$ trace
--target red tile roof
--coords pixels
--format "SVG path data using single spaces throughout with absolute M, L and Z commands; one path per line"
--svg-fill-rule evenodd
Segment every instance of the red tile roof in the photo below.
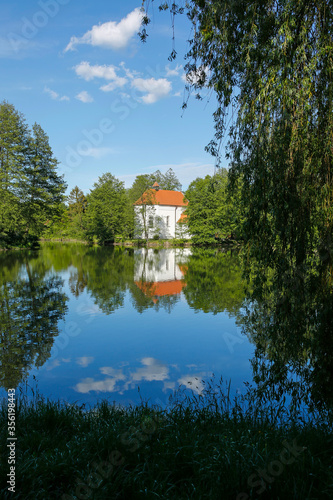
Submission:
M 176 295 L 181 293 L 182 289 L 186 286 L 186 282 L 182 280 L 171 280 L 167 281 L 156 281 L 152 282 L 144 281 L 135 281 L 135 283 L 138 287 L 146 296 L 151 298 L 155 304 L 157 302 L 159 297 L 169 295 Z M 179 269 L 183 275 L 187 272 L 188 266 L 184 264 L 178 264 Z
M 184 201 L 184 195 L 181 191 L 164 190 L 160 190 L 156 191 L 155 189 L 149 189 L 144 192 L 142 196 L 134 203 L 135 205 L 150 204 L 156 205 L 179 206 L 188 206 L 188 200 Z
M 146 296 L 150 297 L 154 297 L 179 294 L 183 290 L 181 289 L 185 286 L 185 282 L 178 280 L 170 280 L 172 281 L 152 282 L 147 282 L 135 281 L 135 283 Z

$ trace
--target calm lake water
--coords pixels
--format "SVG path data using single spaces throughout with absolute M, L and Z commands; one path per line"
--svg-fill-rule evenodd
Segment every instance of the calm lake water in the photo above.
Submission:
M 239 325 L 244 299 L 244 289 L 237 253 L 215 249 L 204 250 L 182 249 L 151 249 L 99 248 L 76 244 L 43 244 L 39 250 L 2 253 L 0 258 L 1 270 L 1 362 L 0 373 L 1 395 L 5 395 L 7 389 L 20 386 L 26 382 L 48 398 L 93 403 L 103 398 L 125 404 L 140 402 L 140 395 L 152 404 L 166 405 L 170 394 L 179 387 L 189 387 L 199 395 L 203 388 L 203 381 L 215 374 L 216 379 L 231 380 L 232 393 L 245 392 L 244 381 L 252 381 L 251 359 L 255 347 L 242 332 Z

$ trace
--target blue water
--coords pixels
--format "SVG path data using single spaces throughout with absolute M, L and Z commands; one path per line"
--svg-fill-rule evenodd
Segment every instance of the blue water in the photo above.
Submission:
M 179 257 L 176 250 L 151 251 L 149 255 L 131 251 L 127 261 L 133 266 L 119 286 L 121 295 L 113 312 L 102 306 L 109 297 L 107 272 L 112 277 L 116 271 L 114 262 L 109 268 L 104 264 L 114 258 L 113 249 L 103 249 L 103 259 L 97 249 L 91 255 L 85 247 L 75 246 L 72 260 L 68 255 L 68 247 L 65 259 L 60 255 L 62 250 L 60 246 L 44 246 L 34 257 L 34 262 L 41 262 L 47 270 L 46 276 L 54 275 L 62 279 L 61 292 L 67 296 L 67 309 L 63 318 L 58 321 L 59 334 L 55 335 L 49 359 L 40 367 L 28 366 L 28 377 L 24 382 L 48 398 L 90 404 L 102 399 L 125 404 L 140 402 L 140 396 L 153 404 L 166 405 L 170 395 L 179 387 L 190 387 L 196 395 L 201 393 L 204 387 L 203 380 L 209 380 L 214 374 L 216 379 L 231 380 L 232 393 L 244 392 L 244 381 L 252 381 L 250 360 L 255 349 L 237 324 L 234 312 L 229 310 L 204 312 L 200 307 L 201 294 L 206 305 L 209 295 L 213 292 L 212 302 L 216 301 L 219 290 L 222 298 L 233 293 L 231 285 L 233 277 L 230 273 L 238 273 L 237 257 L 218 255 L 213 259 L 222 259 L 226 266 L 219 277 L 223 284 L 223 272 L 228 273 L 228 287 L 224 290 L 222 285 L 210 290 L 202 289 L 187 277 L 192 272 L 196 276 L 195 266 L 201 266 L 207 257 L 196 253 L 194 261 L 191 249 Z M 84 272 L 86 285 L 78 296 L 73 295 L 69 279 L 79 271 Z M 151 297 L 144 297 L 144 292 L 140 289 L 139 278 L 144 283 L 156 283 L 161 291 Z M 147 301 L 146 308 L 139 312 L 132 294 L 137 292 L 141 299 Z M 189 304 L 186 295 L 192 285 L 194 295 L 200 296 L 195 306 Z M 100 280 L 104 280 L 101 286 L 105 293 L 101 301 L 96 290 Z M 24 275 L 26 264 L 20 264 L 19 256 L 17 268 Z M 204 283 L 213 282 L 216 276 L 204 276 Z M 165 300 L 171 300 L 171 307 L 159 305 Z M 100 260 L 104 262 L 100 277 L 98 273 Z M 144 271 L 141 265 L 145 256 L 147 260 Z M 239 274 L 235 278 L 235 287 L 239 285 Z M 175 293 L 163 294 L 171 288 Z M 236 267 L 231 271 L 228 261 Z M 28 260 L 28 265 L 39 267 Z M 80 267 L 76 264 L 80 256 Z

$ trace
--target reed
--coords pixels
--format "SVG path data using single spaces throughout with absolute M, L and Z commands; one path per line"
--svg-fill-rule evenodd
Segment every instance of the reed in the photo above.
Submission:
M 264 405 L 249 385 L 246 394 L 230 400 L 230 384 L 200 381 L 205 386 L 201 394 L 180 389 L 171 397 L 167 408 L 151 406 L 143 398 L 138 406 L 123 407 L 103 401 L 88 409 L 83 405 L 47 400 L 34 388 L 33 394 L 22 391 L 17 401 L 16 493 L 9 493 L 6 486 L 8 470 L 6 449 L 7 415 L 6 401 L 2 402 L 0 412 L 1 461 L 0 474 L 0 498 L 45 500 L 50 499 L 199 499 L 232 499 L 243 500 L 249 498 L 272 499 L 333 499 L 333 474 L 332 459 L 333 453 L 332 420 L 329 413 L 310 417 L 295 413 L 286 405 Z

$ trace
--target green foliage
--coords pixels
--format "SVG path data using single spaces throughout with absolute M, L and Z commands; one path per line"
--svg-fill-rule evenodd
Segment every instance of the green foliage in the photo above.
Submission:
M 301 375 L 312 387 L 313 398 L 319 403 L 326 399 L 333 401 L 331 388 L 332 383 L 333 281 L 333 75 L 332 2 L 328 0 L 314 2 L 290 0 L 265 1 L 191 0 L 186 5 L 187 14 L 194 27 L 185 69 L 189 81 L 197 92 L 206 87 L 215 93 L 218 105 L 214 113 L 215 137 L 206 149 L 217 157 L 230 120 L 228 152 L 232 187 L 241 182 L 242 232 L 246 245 L 243 254 L 246 275 L 251 286 L 245 326 L 257 346 L 254 368 L 257 379 L 263 386 L 263 393 L 275 383 L 277 402 L 288 386 L 292 395 L 296 389 L 290 378 L 290 368 L 295 379 Z M 208 210 L 214 206 L 213 186 L 208 178 L 199 185 L 208 198 L 207 209 L 196 196 L 196 185 L 191 185 L 188 196 L 195 198 L 202 226 L 194 227 L 195 235 L 202 233 L 204 239 L 209 239 L 216 223 L 213 210 Z M 177 5 L 168 2 L 162 6 L 177 14 Z M 325 383 L 319 373 L 325 374 Z M 194 218 L 188 222 L 195 226 Z
M 212 89 L 217 97 L 218 106 L 214 114 L 216 136 L 206 149 L 218 157 L 221 140 L 226 133 L 227 113 L 232 110 L 232 123 L 228 153 L 231 163 L 232 179 L 242 179 L 242 197 L 245 209 L 243 233 L 253 256 L 263 260 L 268 267 L 283 261 L 289 266 L 305 264 L 316 255 L 328 251 L 329 257 L 323 265 L 316 261 L 323 280 L 332 279 L 333 185 L 332 169 L 333 151 L 333 74 L 331 70 L 333 62 L 333 43 L 331 34 L 333 12 L 330 0 L 315 2 L 288 0 L 284 1 L 242 2 L 192 0 L 186 3 L 187 14 L 195 29 L 187 56 L 186 71 L 194 89 L 198 91 L 205 87 Z M 167 4 L 173 14 L 177 13 L 177 4 Z
M 95 235 L 99 242 L 104 244 L 108 242 L 113 242 L 115 234 L 130 232 L 129 221 L 125 209 L 127 205 L 127 197 L 123 182 L 121 182 L 110 173 L 106 173 L 101 176 L 94 186 L 87 198 L 87 207 L 85 221 L 87 238 L 92 240 Z
M 46 225 L 44 238 L 77 239 L 92 241 L 104 244 L 113 242 L 116 234 L 118 242 L 125 239 L 132 238 L 136 229 L 136 234 L 145 234 L 147 239 L 148 231 L 155 229 L 159 222 L 154 218 L 155 212 L 151 205 L 155 202 L 153 197 L 148 196 L 140 210 L 142 216 L 141 221 L 135 220 L 134 204 L 155 182 L 159 183 L 162 189 L 179 190 L 181 186 L 173 171 L 169 169 L 163 176 L 159 170 L 152 174 L 138 175 L 130 189 L 125 190 L 123 184 L 109 173 L 103 175 L 95 185 L 87 198 L 78 186 L 74 187 L 67 198 L 68 207 L 60 206 L 59 211 Z M 153 227 L 148 226 L 153 216 Z
M 288 0 L 284 1 L 234 2 L 215 0 L 203 2 L 195 0 L 188 3 L 188 12 L 195 29 L 188 56 L 187 73 L 202 77 L 191 79 L 197 91 L 206 86 L 215 91 L 219 106 L 215 113 L 216 137 L 207 148 L 216 156 L 221 140 L 225 132 L 229 106 L 237 111 L 230 130 L 229 154 L 232 182 L 242 180 L 242 202 L 244 209 L 243 233 L 247 246 L 244 252 L 245 269 L 252 286 L 247 327 L 256 340 L 257 350 L 256 372 L 260 381 L 266 384 L 275 379 L 282 386 L 290 383 L 288 367 L 298 375 L 302 373 L 311 385 L 318 401 L 330 396 L 332 352 L 333 264 L 333 74 L 332 3 L 327 0 L 315 2 Z M 321 387 L 319 372 L 325 373 L 327 388 Z
M 136 176 L 132 186 L 129 190 L 129 194 L 130 200 L 134 203 L 138 200 L 145 191 L 151 188 L 156 181 L 159 184 L 160 188 L 166 190 L 181 190 L 181 186 L 180 182 L 171 168 L 164 174 L 163 174 L 158 170 L 152 174 L 144 174 Z
M 0 104 L 0 244 L 7 246 L 15 245 L 18 241 L 22 245 L 38 238 L 42 233 L 48 220 L 58 217 L 64 191 L 66 186 L 62 177 L 57 174 L 57 161 L 53 156 L 48 137 L 38 124 L 34 124 L 30 132 L 22 114 L 17 111 L 14 106 L 5 101 Z
M 202 249 L 194 248 L 186 264 L 186 270 L 184 278 L 185 286 L 183 292 L 190 307 L 198 311 L 210 312 L 214 314 L 225 312 L 233 316 L 240 320 L 240 310 L 244 304 L 245 296 L 245 284 L 242 278 L 241 262 L 236 252 L 229 251 L 225 253 L 219 249 L 206 248 Z
M 170 167 L 162 177 L 161 179 L 157 181 L 160 185 L 161 189 L 170 190 L 181 191 L 182 187 L 182 186 L 176 175 Z
M 239 188 L 235 188 L 232 195 L 228 191 L 228 174 L 226 169 L 221 169 L 212 177 L 208 175 L 204 179 L 198 178 L 191 183 L 185 194 L 189 204 L 186 210 L 188 226 L 194 243 L 204 244 L 215 243 L 217 239 L 231 239 L 240 238 L 242 220 L 240 204 Z
M 68 213 L 71 229 L 71 233 L 79 237 L 84 237 L 84 216 L 86 209 L 87 204 L 87 200 L 82 190 L 79 189 L 76 185 L 71 191 L 67 198 L 68 208 Z
M 67 200 L 70 216 L 73 217 L 76 215 L 82 215 L 85 211 L 87 203 L 87 200 L 82 190 L 77 186 L 75 186 L 71 191 L 68 197 L 67 196 Z
M 39 258 L 35 251 L 30 253 L 24 252 L 14 253 L 8 256 L 1 255 L 0 298 L 1 307 L 0 312 L 0 385 L 6 389 L 16 387 L 27 376 L 31 366 L 41 367 L 50 356 L 55 337 L 59 335 L 58 321 L 64 318 L 67 308 L 67 296 L 62 292 L 63 281 L 59 276 L 47 274 L 48 269 L 45 262 Z

